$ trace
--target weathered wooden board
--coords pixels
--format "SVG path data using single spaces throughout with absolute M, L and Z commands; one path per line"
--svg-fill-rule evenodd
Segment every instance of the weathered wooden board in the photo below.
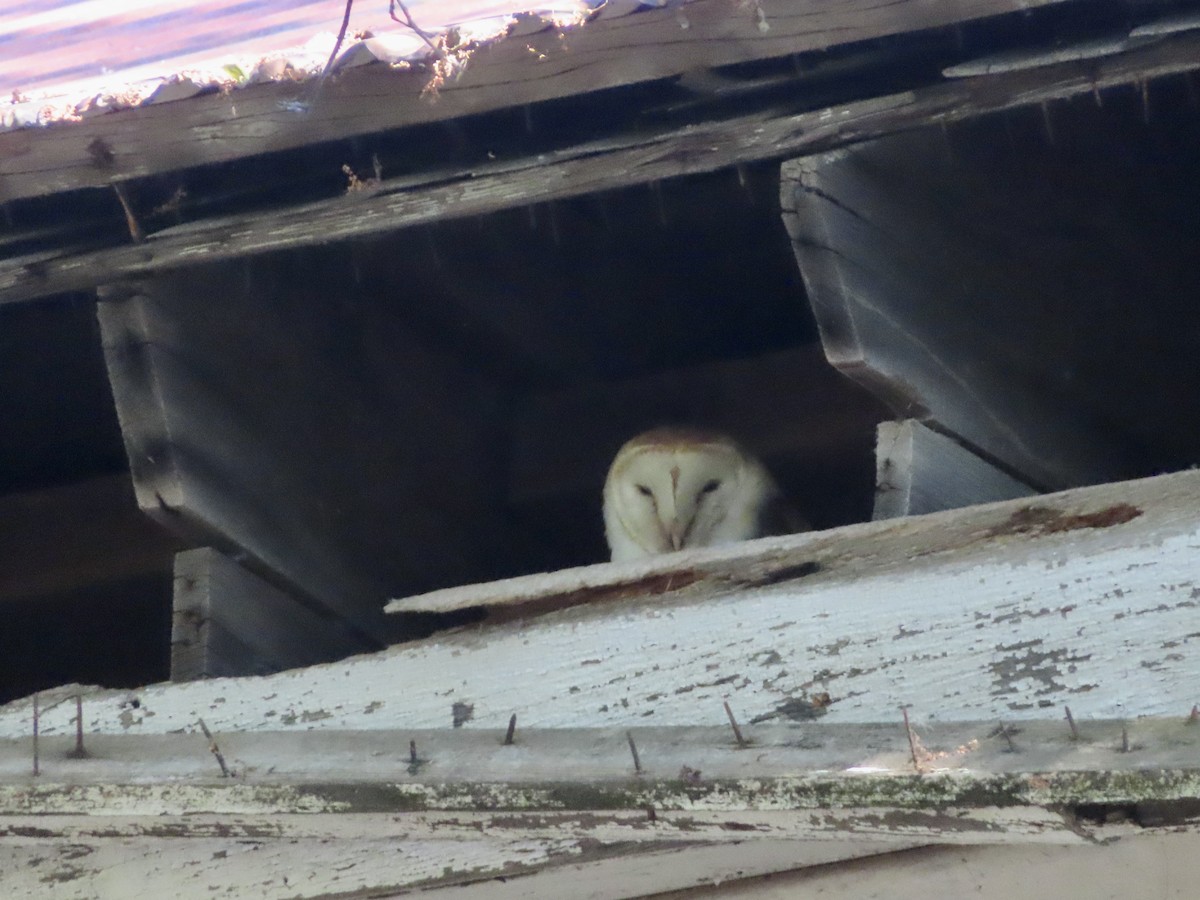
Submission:
M 910 737 L 899 722 L 873 726 L 753 726 L 744 749 L 726 728 L 636 728 L 641 772 L 630 759 L 627 730 L 518 730 L 510 746 L 498 730 L 219 733 L 213 737 L 232 774 L 220 778 L 203 734 L 87 735 L 86 756 L 74 755 L 71 737 L 42 738 L 40 776 L 30 774 L 29 740 L 0 740 L 0 835 L 7 866 L 0 866 L 0 887 L 57 882 L 72 896 L 117 896 L 133 880 L 155 887 L 187 870 L 186 890 L 230 889 L 253 879 L 271 895 L 317 897 L 345 890 L 457 885 L 467 892 L 483 879 L 519 877 L 516 896 L 550 896 L 566 865 L 612 877 L 597 897 L 628 896 L 934 843 L 967 847 L 993 844 L 1078 845 L 1153 828 L 1193 830 L 1200 773 L 1194 768 L 1200 728 L 1183 716 L 1172 719 L 1081 723 L 1076 738 L 1064 722 L 1033 722 L 1002 736 L 988 723 L 938 724 Z M 662 861 L 677 861 L 670 876 L 658 870 Z
M 893 721 L 904 703 L 922 720 L 1029 719 L 1069 703 L 1079 718 L 1178 714 L 1195 703 L 1197 587 L 1193 564 L 1200 541 L 1200 472 L 1187 472 L 1042 497 L 664 556 L 652 562 L 608 564 L 462 589 L 395 607 L 451 610 L 460 604 L 516 604 L 510 610 L 531 619 L 465 629 L 335 664 L 263 677 L 149 687 L 136 693 L 105 693 L 85 707 L 87 729 L 113 733 L 160 733 L 193 726 L 199 716 L 217 730 L 442 727 L 451 722 L 503 729 L 514 712 L 524 726 L 537 728 L 724 724 L 727 697 L 743 722 L 806 720 L 823 713 L 830 723 Z M 27 735 L 30 709 L 26 700 L 0 709 L 0 736 Z M 46 716 L 47 733 L 69 731 L 68 714 L 60 709 Z M 536 618 L 533 601 L 547 608 L 589 604 Z
M 1054 488 L 1123 478 L 1192 464 L 1200 451 L 1192 421 L 1200 414 L 1195 366 L 1197 314 L 1188 300 L 1200 286 L 1190 261 L 1200 250 L 1200 239 L 1177 223 L 1200 198 L 1186 187 L 1197 163 L 1195 117 L 1158 117 L 1150 87 L 1100 106 L 1083 100 L 1030 112 L 1023 120 L 987 119 L 953 131 L 924 129 L 784 164 L 783 213 L 831 362 L 887 400 L 898 413 L 932 421 L 1037 487 Z M 1178 165 L 1178 178 L 1163 171 Z
M 886 845 L 771 840 L 748 844 L 707 845 L 685 840 L 668 849 L 565 838 L 540 842 L 525 838 L 504 839 L 476 834 L 456 840 L 416 839 L 406 834 L 362 834 L 346 840 L 238 838 L 190 839 L 146 836 L 144 832 L 134 838 L 91 838 L 68 842 L 33 839 L 6 840 L 0 852 L 0 884 L 13 896 L 43 896 L 48 884 L 54 884 L 56 898 L 86 900 L 122 900 L 159 897 L 206 898 L 218 892 L 239 896 L 336 900 L 361 893 L 376 897 L 409 896 L 417 891 L 439 898 L 486 898 L 490 900 L 560 900 L 564 897 L 611 900 L 725 882 L 734 879 L 867 856 L 895 849 Z
M 1051 900 L 1090 897 L 1123 898 L 1142 900 L 1183 900 L 1193 895 L 1200 876 L 1200 836 L 1193 834 L 1144 834 L 1097 846 L 1061 847 L 1029 847 L 931 848 L 721 885 L 698 893 L 674 892 L 662 895 L 661 900 L 792 900 L 796 897 L 866 897 L 893 900 L 1009 900 L 1015 896 Z
M 378 896 L 410 895 L 400 886 L 423 873 L 433 883 L 420 892 L 438 898 L 506 898 L 613 900 L 679 889 L 663 898 L 707 897 L 716 900 L 781 900 L 821 892 L 834 896 L 886 896 L 902 900 L 957 900 L 965 896 L 1002 900 L 1024 893 L 1034 897 L 1112 896 L 1156 900 L 1188 898 L 1199 875 L 1196 834 L 1135 834 L 1100 846 L 935 847 L 888 854 L 870 846 L 763 841 L 740 845 L 687 847 L 649 853 L 614 847 L 606 860 L 597 848 L 577 849 L 565 841 L 550 853 L 538 852 L 527 841 L 508 848 L 511 855 L 488 854 L 484 838 L 454 845 L 361 838 L 352 844 L 300 842 L 289 848 L 260 838 L 232 841 L 138 837 L 134 840 L 94 839 L 70 844 L 33 838 L 6 838 L 2 850 L 0 883 L 14 896 L 43 896 L 52 884 L 55 897 L 100 900 L 169 896 L 185 898 L 206 897 L 216 890 L 272 898 L 335 898 L 357 887 Z M 463 883 L 437 886 L 437 876 L 451 875 Z M 527 870 L 549 856 L 553 864 L 534 873 Z M 448 862 L 451 873 L 434 868 Z
M 346 638 L 328 616 L 323 617 L 212 548 L 199 548 L 175 554 L 171 649 L 171 680 L 176 682 L 212 677 L 261 674 L 342 658 L 362 649 L 358 642 Z
M 435 220 L 466 216 L 722 168 L 741 162 L 814 153 L 927 124 L 946 124 L 997 111 L 1031 105 L 1195 70 L 1200 66 L 1200 38 L 1185 34 L 1097 61 L 1073 62 L 1043 69 L 976 78 L 810 112 L 770 111 L 655 133 L 648 125 L 644 133 L 579 145 L 538 157 L 385 180 L 373 190 L 251 217 L 212 218 L 159 231 L 143 244 L 97 250 L 84 246 L 35 252 L 0 263 L 0 302 L 17 301 L 203 261 L 228 259 L 276 249 L 307 246 L 386 231 Z
M 289 813 L 457 812 L 487 815 L 521 808 L 562 815 L 578 811 L 641 812 L 651 805 L 660 813 L 789 812 L 837 807 L 848 820 L 868 808 L 922 809 L 936 819 L 944 806 L 990 811 L 1184 801 L 1200 787 L 1200 723 L 1187 712 L 1173 717 L 1094 720 L 1052 709 L 1036 720 L 1010 721 L 952 721 L 912 716 L 908 728 L 899 709 L 881 723 L 850 724 L 822 721 L 748 723 L 685 727 L 538 728 L 516 723 L 510 745 L 507 730 L 448 725 L 438 729 L 392 727 L 351 730 L 300 728 L 285 715 L 268 730 L 203 732 L 199 718 L 169 734 L 129 726 L 126 733 L 84 733 L 84 756 L 78 756 L 76 730 L 55 727 L 64 713 L 74 719 L 76 694 L 55 705 L 46 696 L 39 721 L 39 775 L 33 775 L 32 709 L 24 705 L 24 734 L 0 739 L 0 813 L 13 816 L 33 805 L 47 814 L 85 816 L 279 815 Z M 272 834 L 318 836 L 324 826 L 300 820 L 275 825 Z M 915 820 L 862 826 L 887 837 L 923 826 Z M 81 694 L 87 725 L 103 696 Z M 450 821 L 417 818 L 411 826 L 457 828 Z M 793 827 L 821 833 L 835 826 L 815 820 Z M 214 742 L 227 766 L 223 771 L 211 750 Z
M 932 512 L 1032 495 L 1035 490 L 1003 472 L 947 436 L 937 433 L 913 419 L 896 422 L 881 422 L 878 427 L 876 450 L 876 493 L 873 519 L 878 520 Z
M 848 0 L 834 5 L 806 0 L 760 0 L 735 6 L 725 0 L 694 0 L 661 8 L 637 9 L 638 4 L 616 2 L 585 25 L 560 29 L 549 22 L 537 30 L 524 23 L 509 36 L 473 50 L 464 65 L 432 94 L 426 92 L 433 75 L 424 67 L 394 70 L 383 65 L 349 69 L 326 82 L 317 94 L 315 81 L 269 83 L 89 117 L 84 120 L 0 134 L 0 202 L 77 188 L 102 186 L 139 177 L 419 123 L 435 121 L 677 75 L 699 69 L 771 58 L 1056 4 L 1063 0 L 958 0 L 933 4 L 912 0 L 880 5 L 870 0 Z
M 371 649 L 405 635 L 405 629 L 383 619 L 381 605 L 401 584 L 444 584 L 487 575 L 493 547 L 480 548 L 473 535 L 495 520 L 484 489 L 498 463 L 490 430 L 498 423 L 497 389 L 461 369 L 449 352 L 423 346 L 383 304 L 356 303 L 339 270 L 292 262 L 243 272 L 220 267 L 161 280 L 136 293 L 124 287 L 107 290 L 99 311 L 106 358 L 139 504 L 147 513 L 223 551 L 322 614 L 338 645 Z

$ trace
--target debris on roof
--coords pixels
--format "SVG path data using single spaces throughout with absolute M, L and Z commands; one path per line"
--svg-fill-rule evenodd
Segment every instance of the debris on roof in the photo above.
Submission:
M 435 60 L 435 80 L 453 76 L 474 47 L 504 36 L 522 36 L 582 21 L 590 9 L 585 0 L 565 0 L 521 11 L 516 0 L 414 0 L 406 4 L 430 41 L 400 20 L 390 21 L 384 0 L 373 0 L 353 9 L 346 39 L 339 48 L 336 33 L 344 11 L 344 0 L 315 0 L 297 5 L 273 0 L 255 5 L 253 13 L 217 0 L 197 5 L 170 0 L 112 15 L 106 3 L 90 3 L 84 8 L 59 0 L 48 11 L 0 13 L 0 33 L 6 33 L 6 54 L 0 62 L 0 95 L 11 98 L 0 106 L 0 130 L 81 120 L 97 113 L 182 99 L 268 81 L 303 81 L 323 74 L 335 47 L 339 53 L 331 72 L 380 62 L 401 69 Z M 97 62 L 63 69 L 62 57 L 69 52 Z M 148 60 L 147 45 L 162 49 Z M 660 5 L 633 0 L 632 7 Z

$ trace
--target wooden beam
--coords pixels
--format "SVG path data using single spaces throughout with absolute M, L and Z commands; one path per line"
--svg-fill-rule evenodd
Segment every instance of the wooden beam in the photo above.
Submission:
M 424 65 L 394 68 L 383 64 L 354 68 L 337 74 L 317 91 L 315 80 L 263 83 L 177 101 L 115 111 L 40 128 L 22 128 L 0 135 L 0 202 L 87 187 L 98 187 L 151 175 L 423 123 L 439 121 L 677 75 L 695 70 L 779 57 L 1057 4 L 1063 0 L 958 0 L 939 4 L 910 0 L 881 5 L 871 0 L 846 0 L 834 6 L 810 0 L 764 0 L 730 10 L 728 0 L 695 0 L 647 10 L 630 3 L 610 3 L 582 25 L 559 28 L 551 22 L 524 21 L 508 35 L 470 50 L 459 71 L 429 92 L 432 75 Z
M 339 623 L 304 605 L 212 548 L 200 548 L 175 554 L 171 652 L 171 680 L 177 682 L 205 678 L 268 673 L 341 658 L 362 650 L 361 644 L 342 635 Z
M 670 555 L 645 562 L 600 565 L 466 588 L 392 605 L 391 609 L 451 609 L 463 605 L 505 605 L 521 619 L 477 626 L 338 663 L 257 678 L 151 686 L 137 693 L 138 709 L 128 708 L 129 692 L 102 694 L 86 706 L 88 728 L 109 733 L 159 733 L 193 728 L 198 715 L 218 730 L 305 729 L 314 721 L 326 728 L 381 729 L 401 718 L 410 728 L 438 728 L 453 722 L 503 729 L 514 713 L 523 727 L 647 727 L 651 725 L 728 725 L 722 702 L 728 699 L 741 722 L 893 722 L 901 705 L 912 705 L 916 719 L 1004 721 L 1045 717 L 1070 704 L 1077 719 L 1131 715 L 1185 715 L 1194 702 L 1194 555 L 1200 536 L 1200 471 L 1045 496 Z M 28 702 L 0 708 L 0 737 L 28 736 Z M 45 733 L 72 729 L 66 711 L 44 716 Z
M 1001 471 L 949 437 L 936 432 L 916 421 L 910 420 L 879 423 L 876 450 L 876 495 L 873 519 L 877 520 L 914 515 L 1027 496 L 1037 493 L 1034 489 Z
M 1095 846 L 1059 847 L 1022 847 L 930 848 L 727 883 L 704 890 L 665 894 L 657 900 L 784 900 L 800 896 L 857 897 L 886 897 L 890 900 L 1008 900 L 1013 897 L 1049 898 L 1102 897 L 1148 900 L 1172 900 L 1187 895 L 1200 878 L 1200 835 L 1149 833 Z
M 449 583 L 489 572 L 474 533 L 497 516 L 480 484 L 490 482 L 494 448 L 486 438 L 498 418 L 497 389 L 462 371 L 452 355 L 422 346 L 397 317 L 379 304 L 360 304 L 352 314 L 338 275 L 266 265 L 256 270 L 252 284 L 227 266 L 198 277 L 165 277 L 150 284 L 106 287 L 98 307 L 105 357 L 139 504 L 147 513 L 191 536 L 194 542 L 215 547 L 313 609 L 314 618 L 325 618 L 334 645 L 373 649 L 406 636 L 407 625 L 384 618 L 381 603 L 401 585 Z M 346 342 L 329 338 L 331 323 Z
M 445 724 L 436 729 L 398 727 L 395 718 L 379 717 L 371 728 L 344 730 L 323 727 L 324 720 L 283 711 L 270 730 L 233 731 L 210 727 L 211 740 L 195 720 L 174 732 L 131 726 L 111 728 L 96 719 L 107 698 L 83 693 L 85 758 L 76 758 L 75 696 L 56 706 L 49 694 L 42 705 L 40 776 L 31 778 L 30 703 L 23 701 L 3 707 L 7 720 L 22 713 L 25 735 L 0 738 L 0 816 L 22 815 L 35 806 L 44 814 L 82 817 L 211 815 L 236 805 L 245 815 L 331 814 L 356 831 L 365 825 L 351 817 L 375 813 L 414 812 L 411 830 L 444 828 L 447 837 L 517 808 L 556 811 L 562 822 L 524 823 L 526 829 L 589 831 L 573 814 L 585 811 L 614 813 L 605 827 L 624 832 L 648 804 L 677 820 L 687 814 L 754 813 L 766 826 L 757 832 L 762 839 L 839 831 L 835 822 L 770 816 L 775 812 L 844 810 L 842 826 L 871 809 L 924 810 L 930 817 L 925 836 L 973 844 L 980 829 L 941 824 L 942 835 L 930 831 L 948 806 L 993 815 L 1012 809 L 1012 823 L 1037 806 L 1053 812 L 1028 833 L 1074 843 L 1095 821 L 1074 821 L 1075 806 L 1148 804 L 1189 799 L 1200 789 L 1200 728 L 1186 710 L 1179 716 L 1096 720 L 1074 715 L 1074 731 L 1060 710 L 1021 722 L 953 721 L 914 715 L 908 731 L 898 709 L 885 723 L 841 724 L 830 721 L 741 723 L 742 745 L 729 725 L 544 728 L 519 720 L 507 745 L 507 729 Z M 330 822 L 281 819 L 270 831 L 275 836 L 320 837 Z M 854 831 L 886 839 L 918 836 L 901 823 L 863 820 Z M 697 836 L 709 841 L 741 840 L 697 819 Z M 128 701 L 153 699 L 125 691 L 127 720 L 146 715 Z M 388 786 L 386 795 L 349 790 L 356 785 Z M 225 777 L 209 747 L 215 742 L 227 763 Z M 464 814 L 457 822 L 432 815 L 453 810 Z M 193 695 L 199 683 L 168 688 Z M 653 831 L 631 841 L 662 841 Z M 636 764 L 628 744 L 631 735 L 639 754 Z
M 437 900 L 558 900 L 579 895 L 583 884 L 592 900 L 621 900 L 653 894 L 667 900 L 786 900 L 795 896 L 888 897 L 897 900 L 1005 900 L 1014 896 L 1049 897 L 1101 896 L 1161 900 L 1183 898 L 1200 876 L 1200 838 L 1194 833 L 1136 835 L 1100 845 L 933 847 L 898 852 L 840 842 L 746 842 L 740 845 L 688 845 L 648 852 L 632 847 L 582 846 L 566 841 L 535 848 L 532 841 L 512 842 L 503 855 L 501 841 L 480 836 L 462 841 L 424 842 L 366 836 L 355 841 L 279 841 L 262 838 L 183 840 L 143 833 L 129 838 L 93 837 L 70 842 L 56 838 L 8 837 L 0 847 L 0 885 L 12 896 L 41 896 L 51 882 L 57 896 L 82 900 L 124 900 L 143 888 L 146 895 L 196 900 L 216 894 L 309 900 L 335 900 L 351 890 L 390 900 L 419 892 Z M 43 822 L 31 818 L 27 832 L 37 834 Z
M 0 303 L 29 299 L 171 268 L 382 233 L 441 219 L 457 218 L 723 168 L 741 162 L 816 153 L 924 125 L 953 123 L 988 113 L 1104 90 L 1111 87 L 1200 69 L 1200 36 L 1182 35 L 1097 61 L 1073 62 L 1036 70 L 980 77 L 799 114 L 777 110 L 661 132 L 582 144 L 531 159 L 425 174 L 412 179 L 386 179 L 373 190 L 257 215 L 213 218 L 160 231 L 141 244 L 95 250 L 82 246 L 39 251 L 0 263 Z
M 88 900 L 125 900 L 143 889 L 146 895 L 198 900 L 221 893 L 277 899 L 338 900 L 352 890 L 381 898 L 395 898 L 417 892 L 443 900 L 552 900 L 576 896 L 585 883 L 590 900 L 619 900 L 667 890 L 690 889 L 756 875 L 865 857 L 895 849 L 890 845 L 784 841 L 715 845 L 683 841 L 669 849 L 573 840 L 505 840 L 481 835 L 451 840 L 412 840 L 406 834 L 384 837 L 369 833 L 350 841 L 315 839 L 214 838 L 206 840 L 146 836 L 156 823 L 146 823 L 136 838 L 90 837 L 70 843 L 57 839 L 7 838 L 0 848 L 0 886 L 11 896 L 38 896 L 51 881 L 62 896 Z M 63 894 L 63 881 L 86 883 L 88 894 Z M 58 861 L 65 857 L 73 860 L 67 867 Z
M 1166 114 L 1156 123 L 1145 98 L 1170 96 L 1187 108 L 1185 84 L 1166 83 L 1103 105 L 1084 101 L 1028 111 L 1027 116 L 983 120 L 955 131 L 926 128 L 783 164 L 783 214 L 828 357 L 834 365 L 887 401 L 898 416 L 913 416 L 957 437 L 1031 486 L 1058 489 L 1183 467 L 1195 459 L 1196 382 L 1185 351 L 1163 352 L 1163 335 L 1196 322 L 1180 299 L 1200 288 L 1189 259 L 1200 250 L 1196 235 L 1178 231 L 1179 190 L 1168 186 L 1192 170 L 1196 130 L 1174 133 Z M 1180 177 L 1161 177 L 1167 159 L 1176 160 Z M 1143 325 L 1135 331 L 1125 325 L 1134 307 Z M 1115 195 L 1104 190 L 1116 180 L 1128 188 Z M 1137 304 L 1128 299 L 1137 283 Z
M 148 518 L 137 507 L 129 474 L 98 476 L 78 483 L 0 497 L 0 601 L 63 594 L 101 582 L 124 580 L 154 573 L 170 573 L 172 556 L 182 545 L 177 537 Z
M 42 735 L 41 775 L 31 776 L 29 740 L 0 740 L 0 852 L 21 865 L 0 865 L 0 887 L 23 886 L 30 875 L 61 880 L 124 889 L 123 877 L 154 885 L 187 866 L 197 891 L 249 883 L 272 886 L 267 896 L 344 896 L 348 889 L 467 887 L 490 877 L 517 878 L 514 896 L 540 896 L 542 887 L 561 886 L 564 865 L 610 873 L 631 897 L 723 877 L 736 857 L 740 876 L 817 865 L 925 844 L 954 845 L 960 854 L 980 845 L 1087 846 L 1151 829 L 1195 834 L 1200 732 L 1183 716 L 1172 719 L 1082 723 L 1076 737 L 1063 722 L 1030 722 L 1001 734 L 990 722 L 938 724 L 911 735 L 898 722 L 867 726 L 760 726 L 749 730 L 751 749 L 740 747 L 727 728 L 637 728 L 641 765 L 629 758 L 634 732 L 624 729 L 520 730 L 510 746 L 501 731 L 471 729 L 212 733 L 194 725 L 182 734 L 85 735 L 85 755 L 77 754 L 74 733 Z M 695 863 L 664 880 L 657 864 L 680 853 Z M 74 848 L 66 870 L 57 849 Z M 217 770 L 217 752 L 234 768 Z

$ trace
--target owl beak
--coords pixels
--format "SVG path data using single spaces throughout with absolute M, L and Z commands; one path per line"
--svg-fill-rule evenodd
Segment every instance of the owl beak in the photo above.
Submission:
M 669 536 L 673 550 L 680 550 L 683 546 L 686 529 L 677 519 L 673 519 L 669 529 Z

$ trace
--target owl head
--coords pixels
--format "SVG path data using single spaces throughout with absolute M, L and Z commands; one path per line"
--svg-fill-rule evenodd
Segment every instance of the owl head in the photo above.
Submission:
M 661 428 L 638 435 L 626 443 L 617 454 L 609 470 L 604 489 L 604 512 L 606 533 L 613 560 L 640 558 L 690 547 L 711 546 L 763 535 L 764 509 L 780 496 L 777 487 L 761 464 L 726 435 L 693 429 Z

